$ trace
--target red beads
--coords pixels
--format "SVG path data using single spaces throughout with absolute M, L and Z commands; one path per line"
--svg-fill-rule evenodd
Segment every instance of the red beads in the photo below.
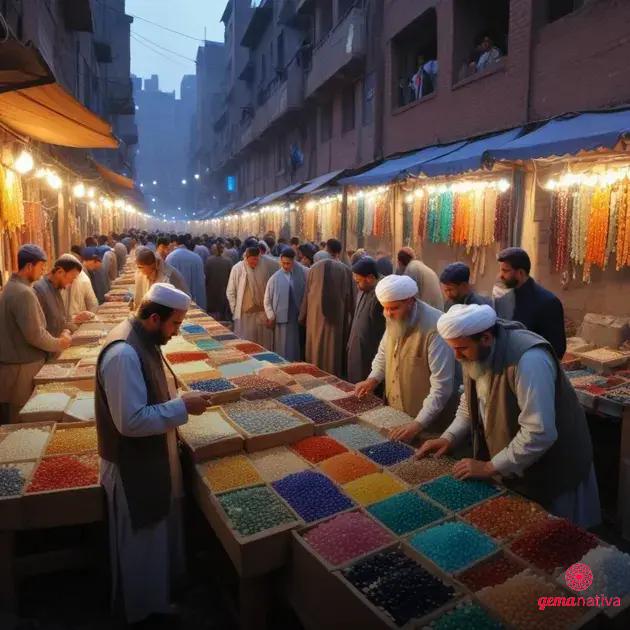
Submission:
M 303 439 L 293 444 L 293 449 L 300 455 L 311 463 L 318 463 L 341 453 L 347 452 L 346 448 L 335 440 L 326 436 L 315 436 Z
M 97 454 L 79 456 L 67 455 L 63 456 L 49 457 L 42 460 L 36 470 L 27 490 L 28 493 L 56 490 L 94 485 L 98 484 L 99 469 L 98 458 Z

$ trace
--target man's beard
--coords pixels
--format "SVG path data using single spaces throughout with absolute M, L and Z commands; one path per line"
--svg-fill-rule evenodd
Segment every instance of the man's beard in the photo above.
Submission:
M 159 329 L 149 334 L 150 340 L 157 346 L 161 346 L 167 344 L 169 340 L 163 332 Z
M 387 333 L 396 341 L 401 340 L 409 331 L 410 327 L 410 323 L 411 317 L 408 315 L 405 319 L 401 320 L 395 319 L 386 316 L 386 325 Z
M 518 283 L 518 282 L 515 278 L 511 278 L 503 281 L 504 285 L 509 289 L 513 289 L 517 287 Z
M 464 374 L 473 380 L 477 380 L 485 374 L 490 369 L 490 360 L 492 351 L 492 347 L 479 347 L 479 358 L 476 360 L 461 359 L 461 363 Z

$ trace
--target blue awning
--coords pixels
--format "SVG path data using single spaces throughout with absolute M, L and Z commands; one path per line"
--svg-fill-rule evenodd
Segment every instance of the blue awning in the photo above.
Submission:
M 423 164 L 429 161 L 452 152 L 462 147 L 465 142 L 458 142 L 447 145 L 434 145 L 401 157 L 389 159 L 377 166 L 361 174 L 339 180 L 340 185 L 366 186 L 385 184 L 410 175 L 417 175 L 420 171 Z
M 551 120 L 535 130 L 502 146 L 488 151 L 487 156 L 496 160 L 525 160 L 577 154 L 583 151 L 593 151 L 599 149 L 613 149 L 630 131 L 630 110 L 624 109 L 561 116 Z
M 460 148 L 447 154 L 432 160 L 421 165 L 420 172 L 430 177 L 453 175 L 483 168 L 486 153 L 492 149 L 503 147 L 507 143 L 517 138 L 522 132 L 522 128 L 520 127 L 492 135 L 469 141 Z

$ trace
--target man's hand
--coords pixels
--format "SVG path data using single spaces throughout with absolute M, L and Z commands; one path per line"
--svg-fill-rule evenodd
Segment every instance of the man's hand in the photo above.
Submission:
M 76 314 L 73 319 L 73 322 L 78 324 L 86 322 L 92 320 L 95 316 L 92 312 L 88 311 L 83 311 Z
M 428 440 L 416 451 L 416 460 L 432 454 L 436 457 L 440 457 L 448 453 L 451 447 L 451 442 L 445 438 L 438 438 L 434 439 Z
M 377 379 L 369 378 L 365 380 L 356 384 L 355 387 L 354 393 L 359 399 L 374 391 L 378 384 Z
M 497 472 L 490 461 L 483 461 L 467 458 L 461 460 L 454 465 L 453 470 L 453 476 L 457 479 L 461 480 L 470 479 L 486 479 L 494 476 Z
M 392 440 L 397 440 L 405 442 L 410 442 L 422 431 L 421 425 L 417 422 L 413 421 L 392 429 L 389 431 L 389 438 Z
M 266 327 L 270 329 L 273 329 L 275 326 L 276 322 L 275 318 L 271 319 L 267 319 L 266 322 Z
M 59 344 L 61 348 L 62 349 L 64 349 L 69 348 L 72 342 L 71 335 L 70 331 L 66 330 L 63 330 L 59 338 Z
M 184 392 L 181 397 L 186 407 L 187 412 L 192 415 L 200 415 L 212 404 L 211 399 L 211 394 L 199 392 Z

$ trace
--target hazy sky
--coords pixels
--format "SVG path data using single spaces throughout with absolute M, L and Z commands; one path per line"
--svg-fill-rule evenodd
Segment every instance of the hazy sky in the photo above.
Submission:
M 176 91 L 179 95 L 179 85 L 183 74 L 195 74 L 194 61 L 198 47 L 202 42 L 179 35 L 139 19 L 134 19 L 131 28 L 131 69 L 133 74 L 145 78 L 153 74 L 159 74 L 160 88 L 164 91 Z M 206 29 L 205 37 L 209 40 L 223 41 L 223 24 L 219 21 L 228 0 L 126 0 L 126 12 L 146 19 L 179 32 L 202 40 Z M 183 59 L 172 52 L 189 59 Z

